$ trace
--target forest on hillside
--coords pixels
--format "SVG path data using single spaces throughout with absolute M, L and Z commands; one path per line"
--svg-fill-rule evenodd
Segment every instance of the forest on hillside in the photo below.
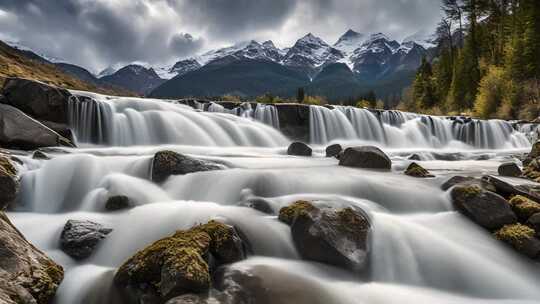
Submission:
M 436 32 L 438 44 L 437 53 L 433 60 L 424 59 L 417 73 L 414 83 L 405 95 L 399 109 L 437 114 L 454 114 L 465 113 L 484 118 L 519 119 L 530 120 L 540 117 L 540 0 L 442 0 L 442 7 L 445 14 L 439 24 Z

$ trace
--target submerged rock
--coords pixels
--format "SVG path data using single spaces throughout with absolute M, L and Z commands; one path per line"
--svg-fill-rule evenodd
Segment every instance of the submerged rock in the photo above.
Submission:
M 67 220 L 60 237 L 60 241 L 61 249 L 67 254 L 76 259 L 83 259 L 89 257 L 93 252 L 95 248 L 102 239 L 106 238 L 107 235 L 112 232 L 112 229 L 104 228 L 103 225 L 90 221 L 71 220 Z
M 7 78 L 4 84 L 2 93 L 6 97 L 3 102 L 17 108 L 36 119 L 66 124 L 68 123 L 67 109 L 68 105 L 68 101 L 72 94 L 67 90 L 55 87 L 39 82 L 31 80 L 19 78 Z
M 13 164 L 6 156 L 0 154 L 0 210 L 6 209 L 8 205 L 15 200 L 19 191 L 19 184 L 16 167 Z
M 57 146 L 74 146 L 72 142 L 40 123 L 36 120 L 28 116 L 17 108 L 4 104 L 0 104 L 0 122 L 3 126 L 0 130 L 0 145 L 7 148 L 14 148 L 26 150 L 31 150 L 42 147 Z
M 344 152 L 340 158 L 339 165 L 346 166 L 363 168 L 376 169 L 381 169 L 390 170 L 392 163 L 390 159 L 383 151 L 376 147 L 372 146 L 363 146 L 359 147 L 355 147 L 347 148 Z
M 33 160 L 34 159 L 49 160 L 51 158 L 44 153 L 38 150 L 34 152 L 32 156 Z
M 165 304 L 219 304 L 219 302 L 213 302 L 209 300 L 207 296 L 192 294 L 188 294 L 173 298 L 167 301 Z
M 326 148 L 325 153 L 326 151 L 326 157 L 338 157 L 339 155 L 342 151 L 343 150 L 341 145 L 339 144 L 334 144 L 327 147 Z
M 293 142 L 293 143 L 289 145 L 287 152 L 288 155 L 303 156 L 312 156 L 312 150 L 307 144 L 300 142 Z
M 190 293 L 198 293 L 208 291 L 211 285 L 211 271 L 217 266 L 238 261 L 244 259 L 246 255 L 244 244 L 234 227 L 215 221 L 211 221 L 206 224 L 193 227 L 189 230 L 177 231 L 174 235 L 161 239 L 142 250 L 126 261 L 117 271 L 114 282 L 117 287 L 121 288 L 125 298 L 130 303 L 140 303 L 144 298 L 144 303 L 163 303 L 175 297 Z
M 266 214 L 274 214 L 274 211 L 269 201 L 263 198 L 258 197 L 255 197 L 247 199 L 241 203 L 241 206 L 249 207 Z
M 540 239 L 535 237 L 535 231 L 531 228 L 527 226 L 517 223 L 519 224 L 506 225 L 494 233 L 494 236 L 498 239 L 509 244 L 517 251 L 533 259 L 537 259 L 540 258 Z
M 537 213 L 528 218 L 526 225 L 530 227 L 535 231 L 536 237 L 540 237 L 540 213 Z
M 490 230 L 497 229 L 505 225 L 517 223 L 517 219 L 509 204 L 504 198 L 497 194 L 489 191 L 485 191 L 476 185 L 470 185 L 468 186 L 457 186 L 451 190 L 452 201 L 455 208 L 478 224 Z
M 408 167 L 405 172 L 406 175 L 414 177 L 423 178 L 434 177 L 434 175 L 431 175 L 430 172 L 419 165 L 417 163 L 413 162 Z
M 369 243 L 370 225 L 367 216 L 351 208 L 335 209 L 325 208 L 319 209 L 309 202 L 305 201 L 299 201 L 281 209 L 279 219 L 291 226 L 291 233 L 296 247 L 300 255 L 305 259 L 328 264 L 358 272 L 364 270 L 367 266 L 369 250 Z
M 498 168 L 498 173 L 500 176 L 517 177 L 521 176 L 522 172 L 520 168 L 515 163 L 511 162 L 509 163 L 505 163 L 501 164 Z
M 8 304 L 15 303 L 29 303 L 46 304 L 51 302 L 55 295 L 58 287 L 63 278 L 64 273 L 62 267 L 56 263 L 27 241 L 21 233 L 16 229 L 3 212 L 0 212 L 0 303 L 4 303 Z
M 410 155 L 408 158 L 410 160 L 412 160 L 421 161 L 422 159 L 420 155 L 415 153 L 415 154 Z
M 225 166 L 209 161 L 201 160 L 171 151 L 160 151 L 155 154 L 152 164 L 152 180 L 156 182 L 163 182 L 171 175 L 183 175 L 196 172 L 205 171 L 220 170 L 225 169 Z
M 129 208 L 133 206 L 133 204 L 130 199 L 130 198 L 124 195 L 118 195 L 116 196 L 112 196 L 108 198 L 105 204 L 105 209 L 109 211 L 116 211 Z

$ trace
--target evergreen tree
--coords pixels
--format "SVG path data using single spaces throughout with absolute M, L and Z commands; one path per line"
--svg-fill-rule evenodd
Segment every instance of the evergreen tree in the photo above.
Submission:
M 305 92 L 303 87 L 299 87 L 301 88 L 298 88 L 297 93 L 297 102 L 299 103 L 303 103 L 305 98 Z

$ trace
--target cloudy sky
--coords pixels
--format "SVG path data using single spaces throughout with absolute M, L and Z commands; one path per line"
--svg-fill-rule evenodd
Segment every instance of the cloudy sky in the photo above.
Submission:
M 290 46 L 299 38 L 310 32 L 333 44 L 348 28 L 364 33 L 383 32 L 395 39 L 399 40 L 420 30 L 432 31 L 440 17 L 439 0 L 0 0 L 0 39 L 18 42 L 42 53 L 81 65 L 95 72 L 115 63 L 146 62 L 156 65 L 169 64 L 179 58 L 187 57 L 214 48 L 252 39 L 260 41 L 271 39 L 280 47 Z

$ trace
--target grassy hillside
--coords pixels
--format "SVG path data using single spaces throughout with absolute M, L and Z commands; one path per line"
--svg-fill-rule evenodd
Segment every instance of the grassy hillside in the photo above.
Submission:
M 135 94 L 126 90 L 115 88 L 98 86 L 86 82 L 70 75 L 62 71 L 53 65 L 32 58 L 0 41 L 0 85 L 2 87 L 6 77 L 18 77 L 41 81 L 53 85 L 69 89 L 73 89 L 91 91 L 111 95 L 124 95 L 133 96 Z

